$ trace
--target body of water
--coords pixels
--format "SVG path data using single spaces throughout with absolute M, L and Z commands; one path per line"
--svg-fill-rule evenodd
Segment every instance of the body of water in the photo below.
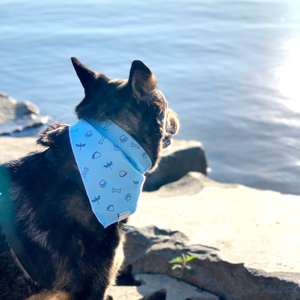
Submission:
M 156 77 L 159 87 L 168 99 L 170 107 L 178 113 L 181 121 L 181 128 L 177 138 L 201 141 L 205 146 L 210 172 L 209 177 L 217 181 L 242 184 L 262 189 L 271 189 L 286 193 L 300 194 L 300 1 L 274 0 L 226 0 L 136 1 L 102 1 L 90 0 L 44 1 L 30 0 L 24 1 L 0 0 L 0 89 L 19 101 L 28 100 L 36 104 L 44 114 L 50 115 L 60 122 L 71 123 L 76 121 L 74 107 L 83 98 L 83 90 L 71 64 L 70 56 L 74 55 L 91 69 L 105 74 L 111 78 L 127 78 L 131 62 L 135 59 L 143 60 L 152 70 Z

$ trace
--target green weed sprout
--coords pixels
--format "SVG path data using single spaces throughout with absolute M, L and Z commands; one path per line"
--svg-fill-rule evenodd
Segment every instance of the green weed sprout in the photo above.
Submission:
M 188 262 L 198 257 L 194 256 L 189 256 L 185 254 L 181 254 L 183 255 L 178 257 L 168 262 L 174 264 L 172 268 L 172 270 L 175 269 L 181 269 L 182 271 L 182 275 L 178 276 L 178 278 L 182 278 L 186 276 L 187 276 L 188 271 L 191 272 L 192 270 L 191 264 L 190 266 L 188 263 Z

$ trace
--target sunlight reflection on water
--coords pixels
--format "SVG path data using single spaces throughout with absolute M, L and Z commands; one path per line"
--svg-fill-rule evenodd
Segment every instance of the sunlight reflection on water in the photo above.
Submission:
M 279 80 L 279 89 L 282 93 L 288 99 L 285 99 L 284 103 L 287 107 L 296 112 L 300 112 L 300 35 L 298 38 L 290 40 L 286 43 L 286 47 L 290 53 L 289 58 L 285 65 L 279 68 L 276 75 L 278 76 Z

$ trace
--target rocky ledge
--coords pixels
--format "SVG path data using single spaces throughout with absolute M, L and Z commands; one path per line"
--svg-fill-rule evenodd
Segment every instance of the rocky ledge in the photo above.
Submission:
M 213 294 L 207 294 L 206 298 L 228 300 L 300 300 L 300 236 L 300 196 L 286 195 L 277 192 L 257 190 L 240 185 L 217 183 L 205 177 L 206 163 L 202 145 L 194 142 L 176 141 L 169 151 L 172 158 L 165 156 L 166 160 L 178 158 L 176 163 L 168 164 L 154 172 L 151 185 L 160 187 L 157 191 L 143 192 L 138 211 L 130 218 L 127 228 L 127 241 L 125 245 L 125 261 L 122 267 L 122 275 L 130 279 L 137 274 L 152 273 L 166 275 L 178 278 Z M 0 142 L 0 162 L 24 155 L 35 148 L 35 138 L 17 138 L 1 137 Z M 180 266 L 176 269 L 172 269 L 171 260 L 184 254 L 188 257 L 196 256 L 189 262 L 190 268 Z M 114 290 L 115 299 L 128 299 L 133 300 L 139 298 L 129 298 L 124 294 L 124 290 Z M 171 288 L 166 292 L 167 299 L 182 300 L 180 293 L 168 298 Z M 167 175 L 182 169 L 182 179 Z M 180 158 L 183 154 L 190 158 L 190 167 L 185 167 L 186 160 Z M 194 294 L 188 299 L 206 299 Z M 142 292 L 142 288 L 136 288 L 135 292 Z M 196 172 L 187 172 L 198 168 Z M 160 295 L 166 295 L 164 290 Z M 198 162 L 201 155 L 203 160 Z M 157 183 L 153 178 L 157 177 Z M 168 184 L 161 186 L 163 182 Z
M 40 115 L 39 109 L 32 103 L 28 101 L 18 102 L 14 99 L 4 93 L 0 92 L 0 135 L 7 135 L 12 134 L 16 132 L 20 132 L 26 129 L 38 127 L 44 125 L 52 119 L 48 116 L 44 115 Z

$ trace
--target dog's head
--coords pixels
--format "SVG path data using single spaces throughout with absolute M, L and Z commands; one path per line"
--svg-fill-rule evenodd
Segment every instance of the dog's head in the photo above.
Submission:
M 151 159 L 153 166 L 151 170 L 155 169 L 158 162 L 161 149 L 170 145 L 170 138 L 177 133 L 179 126 L 179 122 L 176 113 L 169 109 L 167 101 L 162 93 L 156 86 L 156 80 L 150 69 L 142 62 L 137 60 L 132 63 L 128 79 L 110 79 L 103 74 L 96 73 L 90 70 L 74 57 L 72 57 L 72 62 L 85 91 L 85 97 L 76 108 L 76 113 L 79 119 L 90 119 L 96 121 L 104 121 L 110 119 L 130 134 L 145 150 Z

